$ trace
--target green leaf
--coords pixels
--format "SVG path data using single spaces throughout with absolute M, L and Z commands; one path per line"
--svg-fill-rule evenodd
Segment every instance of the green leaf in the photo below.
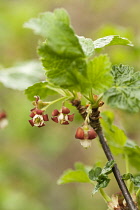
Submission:
M 114 113 L 110 111 L 103 111 L 101 114 L 101 116 L 108 125 L 111 130 L 113 129 L 111 128 L 114 121 Z
M 5 86 L 12 89 L 23 90 L 44 78 L 44 71 L 43 71 L 41 66 L 39 62 L 35 60 L 32 60 L 34 61 L 20 63 L 17 65 L 13 67 L 0 70 L 0 82 Z
M 88 175 L 85 171 L 81 170 L 74 170 L 68 169 L 70 170 L 66 170 L 58 180 L 57 182 L 58 184 L 62 184 L 76 182 L 88 183 L 90 182 L 90 178 L 89 180 Z
M 107 175 L 112 172 L 112 169 L 115 163 L 115 161 L 114 160 L 108 161 L 102 170 L 100 167 L 96 167 L 95 169 L 91 169 L 89 172 L 89 178 L 93 181 L 101 182 L 102 181 L 105 179 L 107 179 Z
M 85 170 L 85 165 L 84 164 L 80 162 L 76 162 L 74 165 L 74 168 L 77 170 Z
M 93 195 L 97 192 L 98 192 L 100 188 L 100 184 L 98 182 L 97 184 L 94 188 L 92 192 L 92 196 Z
M 123 174 L 122 179 L 124 180 L 128 180 L 132 178 L 134 176 L 130 173 L 126 173 L 128 174 Z
M 124 45 L 133 46 L 133 45 L 127 38 L 121 37 L 118 35 L 111 35 L 109 36 L 105 36 L 107 37 L 100 38 L 94 41 L 92 39 L 83 37 L 84 36 L 77 36 L 84 52 L 87 57 L 89 57 L 93 56 L 93 55 L 95 51 L 95 49 L 100 49 L 106 46 L 117 45 Z
M 121 65 L 117 66 L 118 65 L 114 66 L 113 65 L 112 74 L 114 78 L 114 83 L 112 87 L 105 93 L 105 97 L 107 101 L 108 104 L 112 107 L 122 109 L 131 112 L 138 112 L 140 109 L 140 72 L 134 72 L 132 67 L 130 67 L 126 65 Z
M 100 188 L 104 188 L 107 187 L 108 183 L 109 185 L 110 179 L 106 179 L 101 182 L 98 182 L 93 191 L 92 190 L 92 195 L 93 195 L 97 192 L 98 192 Z
M 89 61 L 87 69 L 87 74 L 89 83 L 89 87 L 90 86 L 95 90 L 97 94 L 101 93 L 108 89 L 112 84 L 113 80 L 111 73 L 110 75 L 111 68 L 111 64 L 108 56 L 106 55 L 101 55 L 99 56 L 94 58 L 93 60 Z
M 82 58 L 75 58 L 77 59 L 63 57 L 55 53 L 50 49 L 46 43 L 44 43 L 39 47 L 38 52 L 41 57 L 42 62 L 44 67 L 45 67 L 47 78 L 48 81 L 53 84 L 62 88 L 79 91 L 81 91 L 85 89 L 85 86 L 83 86 L 84 80 L 85 82 L 86 70 L 86 61 Z
M 49 12 L 41 13 L 38 18 L 33 18 L 28 21 L 29 22 L 24 23 L 24 27 L 32 29 L 35 33 L 40 35 L 45 36 L 46 28 L 45 24 L 46 25 L 48 26 L 49 25 L 48 21 L 50 20 L 51 21 L 59 21 L 66 25 L 69 25 L 70 23 L 69 17 L 66 11 L 67 10 L 61 9 L 58 9 L 54 10 L 54 14 L 53 12 Z
M 90 180 L 95 181 L 97 181 L 100 174 L 101 174 L 102 170 L 100 167 L 96 167 L 95 169 L 91 169 L 89 172 L 89 176 Z
M 54 15 L 53 13 L 54 17 L 55 18 L 59 21 L 65 23 L 63 24 L 69 25 L 70 23 L 69 15 L 68 14 L 65 9 L 61 9 L 63 8 L 59 9 L 55 9 L 54 11 Z M 52 16 L 52 13 L 51 14 Z
M 87 57 L 91 57 L 94 53 L 94 45 L 92 39 L 83 37 L 84 36 L 77 36 L 79 40 L 79 41 L 84 53 Z
M 105 188 L 108 184 L 110 180 L 109 178 L 108 180 L 108 174 L 112 172 L 112 167 L 113 167 L 115 163 L 114 160 L 110 160 L 112 161 L 108 161 L 103 169 L 99 168 L 101 167 L 96 167 L 95 169 L 91 169 L 89 172 L 89 179 L 93 181 L 97 181 L 97 184 L 94 189 L 92 193 L 93 194 L 94 194 L 101 188 Z
M 74 165 L 74 168 L 77 170 L 81 170 L 87 173 L 88 174 L 92 167 L 90 166 L 84 165 L 84 164 L 80 162 L 76 162 Z
M 100 188 L 104 188 L 107 187 L 108 183 L 109 185 L 110 179 L 105 179 L 104 181 L 100 183 Z
M 127 137 L 124 132 L 124 131 L 119 128 L 116 126 L 112 124 L 112 120 L 109 120 L 109 117 L 107 112 L 105 112 L 104 115 L 102 115 L 102 119 L 100 119 L 104 132 L 106 138 L 108 142 L 111 149 L 112 153 L 116 155 L 121 154 L 124 152 L 124 146 L 126 142 L 127 138 Z M 105 116 L 106 114 L 106 117 L 103 116 Z
M 126 173 L 128 174 L 124 174 L 122 177 L 122 179 L 127 180 L 131 179 L 129 180 L 132 181 L 136 187 L 140 187 L 140 176 L 135 176 L 135 177 L 130 173 Z
M 111 36 L 106 36 L 98 39 L 94 41 L 93 40 L 94 48 L 96 49 L 100 49 L 106 46 L 116 45 L 120 45 L 133 46 L 133 45 L 127 38 L 121 37 L 118 35 L 109 35 Z
M 135 186 L 140 188 L 140 176 L 137 176 L 133 178 L 133 182 Z
M 138 170 L 140 171 L 140 146 L 139 146 L 134 142 L 130 140 L 129 139 L 126 143 L 125 147 L 124 148 L 124 153 L 128 155 L 129 160 L 130 164 Z
M 42 82 L 36 83 L 35 84 L 29 87 L 25 90 L 25 94 L 27 95 L 28 99 L 33 101 L 34 100 L 34 96 L 40 96 L 41 100 L 42 99 L 50 95 L 56 94 L 57 93 L 48 87 L 48 82 L 44 82 L 46 81 Z
M 115 163 L 115 161 L 113 160 L 111 160 L 107 162 L 105 166 L 102 170 L 102 174 L 108 174 L 112 172 L 112 169 Z
M 51 12 L 42 13 L 38 18 L 35 18 L 28 21 L 30 22 L 25 23 L 24 26 L 31 29 L 35 31 L 35 33 L 39 34 L 46 38 L 47 40 L 48 47 L 52 50 L 59 55 L 62 55 L 66 57 L 84 57 L 84 54 L 78 39 L 74 33 L 73 29 L 70 27 L 69 22 L 69 18 L 67 12 L 63 9 L 55 9 L 53 13 Z

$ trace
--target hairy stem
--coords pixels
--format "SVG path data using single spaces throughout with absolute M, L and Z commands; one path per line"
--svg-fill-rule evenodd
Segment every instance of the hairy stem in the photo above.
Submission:
M 99 139 L 100 142 L 104 152 L 108 160 L 114 160 L 114 158 L 107 143 L 103 134 L 103 132 L 100 124 L 99 117 L 100 113 L 98 109 L 99 108 L 93 108 L 90 117 L 90 123 L 91 127 L 95 130 L 98 135 Z M 116 163 L 112 169 L 113 172 L 120 189 L 124 197 L 129 208 L 129 210 L 137 210 L 137 208 L 134 203 L 130 194 L 126 186 L 124 181 L 122 180 L 119 169 L 118 168 Z M 75 106 L 78 110 L 82 117 L 85 119 L 87 114 L 86 111 L 86 107 L 85 107 L 81 105 L 81 101 L 77 100 L 75 100 L 71 102 L 73 106 Z

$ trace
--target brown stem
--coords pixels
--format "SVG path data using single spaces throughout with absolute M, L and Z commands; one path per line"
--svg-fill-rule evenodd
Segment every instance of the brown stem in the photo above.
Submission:
M 108 160 L 114 160 L 114 158 L 110 150 L 109 146 L 108 146 L 103 134 L 99 119 L 100 111 L 99 113 L 98 108 L 93 108 L 92 110 L 92 114 L 90 116 L 90 123 L 91 127 L 95 130 L 98 135 L 99 139 L 105 154 Z M 129 208 L 129 210 L 137 210 L 137 207 L 135 205 L 129 192 L 124 181 L 122 180 L 119 169 L 118 168 L 116 163 L 112 169 L 113 172 L 120 189 L 121 190 L 124 197 Z M 73 106 L 75 106 L 84 119 L 85 119 L 87 113 L 86 112 L 86 107 L 85 107 L 81 105 L 81 101 L 77 100 L 75 100 L 71 102 Z

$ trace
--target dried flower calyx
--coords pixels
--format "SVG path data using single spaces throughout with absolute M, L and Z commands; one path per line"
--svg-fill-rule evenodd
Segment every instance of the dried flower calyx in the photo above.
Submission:
M 61 111 L 56 110 L 58 109 L 53 110 L 52 115 L 54 117 L 51 118 L 54 122 L 59 123 L 63 125 L 65 125 L 69 124 L 69 121 L 73 121 L 74 117 L 74 114 L 70 115 L 69 116 L 70 110 L 68 108 L 63 106 Z
M 121 192 L 119 193 L 115 193 L 117 194 L 112 195 L 111 199 L 112 201 L 108 203 L 108 210 L 129 210 L 129 208 Z M 136 197 L 136 195 L 135 194 L 131 194 L 133 200 L 136 206 L 137 206 Z
M 29 120 L 29 122 L 31 125 L 32 126 L 42 127 L 45 126 L 44 120 L 45 121 L 49 121 L 47 113 L 45 116 L 43 113 L 45 111 L 36 108 L 32 108 L 34 109 L 31 109 L 31 112 L 30 117 L 33 119 Z
M 97 135 L 94 129 L 92 128 L 88 125 L 83 125 L 82 127 L 78 127 L 76 131 L 75 137 L 76 139 L 80 139 L 80 141 L 81 145 L 85 148 L 87 148 L 91 146 L 91 140 L 97 137 Z

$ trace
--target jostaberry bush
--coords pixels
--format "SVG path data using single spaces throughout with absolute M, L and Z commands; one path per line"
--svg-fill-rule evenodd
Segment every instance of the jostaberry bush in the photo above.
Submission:
M 52 104 L 62 101 L 62 107 L 60 111 L 57 109 L 53 110 L 51 119 L 55 122 L 65 126 L 74 120 L 74 114 L 70 115 L 70 110 L 65 105 L 66 101 L 72 104 L 83 118 L 83 124 L 76 129 L 75 138 L 80 140 L 81 145 L 87 149 L 91 145 L 91 141 L 98 136 L 103 149 L 108 160 L 103 169 L 99 167 L 94 168 L 89 171 L 80 169 L 80 170 L 67 171 L 62 175 L 58 181 L 59 184 L 71 182 L 71 178 L 75 182 L 89 182 L 93 184 L 97 182 L 92 193 L 93 194 L 99 191 L 108 205 L 108 209 L 137 209 L 137 199 L 139 194 L 140 180 L 139 176 L 129 175 L 129 171 L 122 177 L 113 156 L 117 154 L 124 155 L 129 165 L 129 153 L 135 153 L 135 146 L 140 152 L 140 147 L 127 140 L 127 138 L 123 131 L 114 125 L 111 111 L 100 113 L 99 108 L 106 103 L 113 108 L 117 108 L 131 112 L 138 112 L 140 109 L 140 98 L 138 92 L 140 89 L 140 72 L 134 72 L 133 68 L 123 64 L 112 66 L 108 54 L 101 54 L 96 57 L 96 52 L 110 45 L 120 45 L 133 46 L 133 44 L 127 39 L 118 35 L 112 35 L 94 40 L 76 35 L 70 23 L 69 17 L 67 13 L 64 9 L 56 9 L 53 13 L 49 12 L 43 13 L 37 18 L 30 19 L 24 26 L 31 29 L 37 34 L 42 36 L 44 40 L 38 47 L 38 53 L 44 69 L 46 73 L 46 80 L 29 87 L 24 91 L 29 99 L 36 95 L 41 96 L 40 103 L 42 107 L 38 110 L 42 110 L 41 114 L 34 113 L 33 119 L 29 121 L 31 125 L 44 126 L 43 120 L 47 119 L 42 113 Z M 113 172 L 121 191 L 121 195 L 114 192 L 115 196 L 110 197 L 104 192 L 103 188 L 107 187 L 110 181 L 108 175 Z M 60 98 L 50 102 L 42 101 L 42 99 L 54 93 L 60 94 Z M 124 180 L 129 180 L 126 187 Z
M 131 48 L 134 45 L 128 39 L 117 35 L 111 35 L 94 40 L 76 35 L 70 23 L 69 17 L 67 13 L 64 9 L 57 9 L 52 12 L 47 12 L 40 14 L 38 18 L 33 18 L 23 25 L 31 29 L 37 34 L 43 37 L 44 40 L 39 42 L 37 49 L 38 54 L 45 73 L 45 81 L 38 82 L 25 89 L 25 93 L 29 99 L 33 101 L 31 110 L 29 123 L 33 126 L 41 127 L 46 125 L 47 130 L 47 121 L 51 120 L 64 126 L 65 131 L 70 122 L 72 123 L 76 114 L 80 114 L 83 119 L 83 123 L 76 128 L 74 132 L 75 138 L 80 141 L 81 145 L 86 149 L 90 146 L 94 144 L 94 140 L 99 140 L 108 161 L 103 168 L 99 167 L 88 167 L 82 164 L 80 168 L 75 168 L 75 170 L 66 170 L 58 180 L 58 184 L 77 182 L 91 183 L 94 187 L 92 194 L 99 192 L 107 204 L 109 210 L 119 210 L 124 209 L 137 210 L 139 204 L 138 200 L 140 192 L 140 176 L 131 174 L 128 165 L 135 165 L 135 168 L 139 170 L 139 165 L 140 147 L 135 143 L 127 138 L 126 134 L 114 124 L 114 112 L 107 110 L 100 113 L 99 109 L 105 104 L 112 108 L 119 109 L 132 113 L 140 111 L 140 72 L 134 71 L 133 67 L 121 64 L 117 65 L 112 65 L 108 54 L 102 54 L 102 49 L 108 46 L 117 45 L 123 45 Z M 110 181 L 109 174 L 113 172 L 120 189 L 119 193 L 115 192 L 110 196 L 106 194 L 103 188 L 107 187 Z M 120 155 L 125 159 L 127 167 L 126 174 L 121 175 L 113 156 Z M 60 95 L 55 101 L 46 101 L 45 98 L 56 93 Z M 68 102 L 75 107 L 75 113 L 70 114 L 70 109 L 66 107 L 65 102 Z M 56 104 L 52 113 L 48 113 L 48 109 L 52 104 Z M 57 102 L 62 102 L 62 106 L 57 108 Z M 1 113 L 0 122 L 6 118 Z M 42 70 L 38 66 L 38 72 Z

